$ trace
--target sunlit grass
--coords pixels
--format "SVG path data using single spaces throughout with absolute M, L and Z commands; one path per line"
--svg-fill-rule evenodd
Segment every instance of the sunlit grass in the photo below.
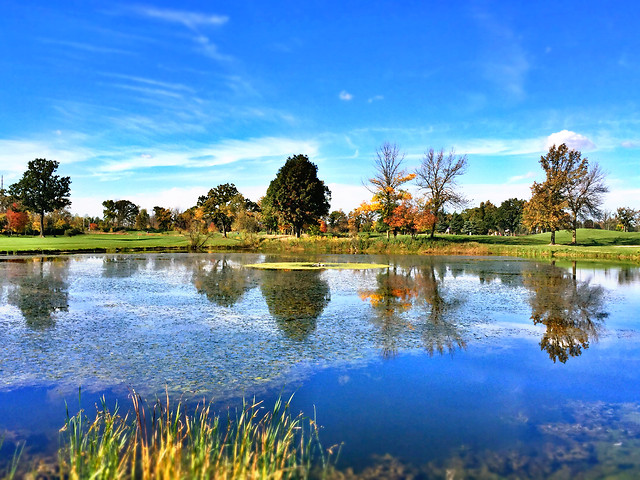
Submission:
M 59 451 L 59 473 L 62 478 L 79 479 L 105 479 L 133 478 L 146 480 L 155 479 L 286 479 L 308 478 L 316 460 L 319 477 L 327 468 L 327 457 L 322 450 L 315 421 L 290 413 L 289 401 L 277 400 L 272 409 L 265 409 L 260 401 L 243 402 L 242 408 L 229 412 L 226 419 L 212 412 L 209 404 L 199 404 L 192 413 L 186 413 L 181 402 L 171 409 L 168 396 L 164 403 L 158 401 L 150 407 L 145 407 L 140 397 L 133 392 L 133 414 L 122 417 L 117 407 L 111 413 L 103 401 L 93 420 L 89 419 L 83 410 L 72 416 L 67 413 L 67 420 L 61 431 L 61 447 Z

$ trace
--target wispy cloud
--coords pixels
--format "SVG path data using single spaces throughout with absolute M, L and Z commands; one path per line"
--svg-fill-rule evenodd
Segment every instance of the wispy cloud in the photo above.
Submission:
M 189 149 L 167 146 L 142 152 L 126 152 L 115 159 L 108 161 L 96 170 L 98 175 L 162 167 L 203 168 L 225 165 L 238 162 L 251 160 L 256 161 L 281 160 L 291 155 L 302 153 L 313 157 L 318 155 L 318 144 L 314 141 L 297 140 L 284 138 L 269 137 L 242 140 L 227 140 L 203 148 Z
M 223 15 L 207 14 L 199 12 L 187 11 L 183 10 L 165 9 L 147 6 L 133 6 L 129 9 L 138 15 L 171 23 L 178 23 L 194 30 L 199 27 L 208 26 L 216 27 L 223 25 L 228 22 L 228 17 Z
M 344 90 L 339 93 L 339 99 L 343 101 L 349 101 L 353 99 L 353 95 L 348 92 L 345 90 Z
M 378 101 L 382 101 L 384 98 L 384 96 L 380 95 L 375 95 L 367 100 L 368 103 L 372 103 Z
M 527 172 L 526 174 L 513 176 L 507 180 L 507 183 L 517 183 L 523 180 L 528 180 L 536 177 L 536 173 L 534 172 Z
M 640 142 L 634 141 L 623 141 L 620 145 L 624 148 L 636 148 L 640 147 Z
M 132 52 L 127 50 L 88 43 L 45 38 L 41 40 L 42 42 L 54 45 L 58 45 L 90 53 L 103 54 L 133 55 L 135 54 Z
M 529 57 L 521 45 L 521 40 L 507 24 L 499 19 L 492 13 L 485 11 L 475 11 L 475 19 L 487 36 L 488 44 L 482 67 L 485 78 L 495 84 L 513 100 L 521 100 L 526 96 L 525 85 L 527 75 L 531 67 Z
M 547 138 L 546 147 L 548 148 L 554 145 L 558 145 L 565 143 L 570 148 L 580 150 L 592 150 L 596 149 L 596 145 L 591 140 L 585 136 L 569 130 L 564 130 L 552 134 Z

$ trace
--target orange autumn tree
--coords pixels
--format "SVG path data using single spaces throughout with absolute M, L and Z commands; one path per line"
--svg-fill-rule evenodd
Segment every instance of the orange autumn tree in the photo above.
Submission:
M 402 203 L 395 208 L 387 223 L 392 227 L 398 229 L 403 233 L 408 233 L 414 236 L 418 233 L 431 229 L 436 222 L 436 218 L 427 204 L 425 207 L 409 197 L 402 201 Z
M 12 231 L 18 233 L 24 233 L 26 227 L 29 221 L 29 216 L 27 212 L 21 210 L 17 203 L 13 203 L 11 207 L 6 212 L 8 228 Z
M 376 158 L 374 162 L 375 168 L 375 175 L 369 179 L 369 186 L 367 187 L 373 195 L 371 204 L 379 217 L 384 223 L 390 226 L 389 222 L 395 209 L 408 194 L 408 193 L 399 187 L 415 178 L 416 174 L 408 174 L 402 167 L 402 163 L 404 159 L 404 154 L 400 152 L 397 145 L 386 142 L 376 151 Z M 387 237 L 388 239 L 391 231 L 387 230 Z

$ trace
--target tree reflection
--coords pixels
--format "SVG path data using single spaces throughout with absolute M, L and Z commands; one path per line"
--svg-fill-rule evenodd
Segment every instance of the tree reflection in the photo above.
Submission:
M 19 308 L 29 327 L 35 329 L 44 329 L 55 325 L 54 313 L 60 311 L 68 311 L 68 284 L 67 280 L 69 263 L 67 259 L 56 259 L 47 261 L 37 260 L 20 265 L 20 273 L 11 282 L 12 287 L 9 292 L 7 299 L 9 303 Z
M 105 256 L 103 259 L 103 276 L 106 278 L 126 278 L 131 276 L 138 272 L 142 263 L 141 259 L 138 257 L 124 256 L 119 256 L 109 257 Z
M 424 266 L 404 269 L 392 268 L 377 274 L 377 288 L 373 290 L 363 290 L 359 292 L 360 299 L 370 303 L 375 313 L 373 322 L 379 329 L 382 335 L 382 354 L 386 359 L 397 355 L 399 343 L 416 329 L 420 330 L 422 344 L 429 355 L 449 353 L 453 353 L 456 349 L 465 348 L 466 344 L 456 324 L 448 320 L 449 313 L 458 305 L 458 301 L 448 301 L 444 298 L 440 286 L 446 272 L 443 264 L 438 264 L 442 267 L 438 272 L 434 263 L 430 262 Z M 402 315 L 415 307 L 424 310 L 424 316 L 420 315 L 413 322 Z
M 524 284 L 530 291 L 531 318 L 535 324 L 545 325 L 546 329 L 540 343 L 541 349 L 547 352 L 551 360 L 564 363 L 571 357 L 580 356 L 584 350 L 588 349 L 591 341 L 597 341 L 604 320 L 608 315 L 603 309 L 604 289 L 599 286 L 591 286 L 588 281 L 577 281 L 575 276 L 553 265 L 540 265 L 535 270 L 524 271 Z
M 400 317 L 401 313 L 412 308 L 415 299 L 417 295 L 413 278 L 410 272 L 393 267 L 378 273 L 376 277 L 377 285 L 376 290 L 363 290 L 358 293 L 362 301 L 369 301 L 376 314 L 372 322 L 378 327 L 382 335 L 382 354 L 384 358 L 391 358 L 397 354 L 398 346 L 398 337 L 401 337 L 407 328 L 411 329 L 415 328 L 411 324 Z
M 448 314 L 460 304 L 459 300 L 447 301 L 443 296 L 441 290 L 441 284 L 445 272 L 438 274 L 432 261 L 429 266 L 423 267 L 416 276 L 416 285 L 419 292 L 419 297 L 428 307 L 428 314 L 423 325 L 422 337 L 425 349 L 431 357 L 436 353 L 442 355 L 446 352 L 452 354 L 458 349 L 466 349 L 466 344 L 456 324 L 448 320 Z
M 199 294 L 205 294 L 208 300 L 222 307 L 230 307 L 237 303 L 244 293 L 253 286 L 252 278 L 253 274 L 253 270 L 233 266 L 227 257 L 223 256 L 220 258 L 198 264 L 193 275 L 192 281 Z
M 275 319 L 278 326 L 288 338 L 298 341 L 303 341 L 316 329 L 316 321 L 330 301 L 330 289 L 327 281 L 321 278 L 321 271 L 316 270 L 300 271 L 264 270 L 261 274 L 261 291 L 265 299 L 270 313 Z

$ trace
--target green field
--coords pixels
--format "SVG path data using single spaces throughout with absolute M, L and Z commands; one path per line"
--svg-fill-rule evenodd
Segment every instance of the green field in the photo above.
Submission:
M 423 235 L 415 237 L 400 235 L 389 240 L 382 234 L 366 234 L 355 237 L 305 237 L 298 239 L 291 237 L 285 238 L 260 235 L 248 239 L 238 233 L 231 233 L 227 239 L 218 234 L 213 235 L 203 249 L 208 250 L 247 250 L 271 252 L 354 253 L 392 253 L 466 255 L 504 255 L 528 257 L 587 258 L 640 261 L 640 232 L 631 233 L 586 229 L 579 229 L 577 235 L 578 245 L 570 246 L 571 232 L 561 231 L 556 234 L 557 245 L 549 246 L 550 233 L 513 237 L 452 235 L 438 235 L 434 241 Z M 67 237 L 62 236 L 45 238 L 20 236 L 0 237 L 0 255 L 50 253 L 150 251 L 163 250 L 189 251 L 189 237 L 176 233 L 150 234 L 138 232 L 116 234 L 90 234 Z
M 189 237 L 174 232 L 158 234 L 154 233 L 150 234 L 142 232 L 132 232 L 130 233 L 106 234 L 92 234 L 78 235 L 71 237 L 59 236 L 55 237 L 49 236 L 44 238 L 29 236 L 14 236 L 10 237 L 0 236 L 0 255 L 27 253 L 56 253 L 79 252 L 104 252 L 158 250 L 166 249 L 189 250 Z M 238 235 L 232 234 L 226 239 L 220 235 L 214 235 L 206 245 L 212 248 L 237 248 L 243 243 Z

